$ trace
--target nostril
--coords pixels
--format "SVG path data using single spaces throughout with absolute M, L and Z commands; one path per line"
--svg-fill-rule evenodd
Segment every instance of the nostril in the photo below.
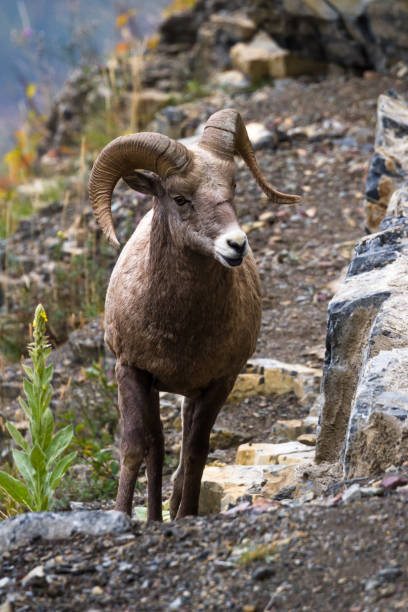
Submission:
M 241 254 L 244 252 L 246 245 L 246 237 L 241 244 L 233 240 L 229 239 L 227 240 L 227 244 L 238 253 Z

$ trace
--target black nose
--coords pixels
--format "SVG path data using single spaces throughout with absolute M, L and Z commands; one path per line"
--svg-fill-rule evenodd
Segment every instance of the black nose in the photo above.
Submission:
M 227 244 L 233 249 L 241 256 L 244 252 L 246 247 L 247 241 L 245 238 L 242 243 L 243 244 L 240 244 L 233 240 L 227 240 Z

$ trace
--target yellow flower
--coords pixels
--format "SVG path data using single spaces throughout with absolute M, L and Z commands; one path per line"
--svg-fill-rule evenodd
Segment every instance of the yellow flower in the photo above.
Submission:
M 33 98 L 36 92 L 36 85 L 32 83 L 30 83 L 26 88 L 26 95 L 29 99 Z
M 48 320 L 46 314 L 43 310 L 40 314 L 40 315 L 44 320 L 46 323 Z
M 42 389 L 45 390 L 46 390 L 46 386 L 44 385 L 42 385 Z

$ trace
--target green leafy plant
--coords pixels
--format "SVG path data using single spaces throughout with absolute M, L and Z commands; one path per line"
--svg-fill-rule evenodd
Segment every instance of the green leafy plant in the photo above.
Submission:
M 133 518 L 141 522 L 147 521 L 147 506 L 136 506 L 133 510 Z M 164 522 L 168 522 L 171 520 L 170 513 L 170 509 L 169 500 L 165 500 L 162 505 L 162 509 L 163 519 Z
M 23 387 L 27 402 L 20 397 L 19 402 L 28 417 L 31 444 L 24 438 L 15 426 L 8 422 L 6 426 L 12 438 L 21 449 L 13 449 L 13 459 L 22 479 L 18 479 L 5 472 L 0 472 L 0 488 L 16 502 L 31 511 L 49 510 L 56 489 L 65 473 L 76 457 L 76 451 L 62 457 L 64 451 L 69 445 L 73 436 L 73 428 L 69 424 L 55 433 L 54 417 L 49 407 L 52 395 L 52 387 L 53 365 L 46 365 L 47 359 L 51 351 L 45 333 L 47 317 L 43 307 L 40 303 L 36 309 L 33 323 L 34 333 L 34 340 L 29 346 L 29 355 L 32 360 L 33 367 L 22 365 L 27 376 L 23 381 Z

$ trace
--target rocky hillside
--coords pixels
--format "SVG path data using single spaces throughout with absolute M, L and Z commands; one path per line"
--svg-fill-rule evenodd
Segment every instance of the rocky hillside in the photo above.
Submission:
M 359 243 L 346 286 L 342 284 L 356 245 L 371 222 L 365 206 L 366 177 L 372 175 L 378 97 L 390 89 L 408 98 L 404 64 L 406 40 L 398 28 L 406 5 L 397 2 L 386 16 L 380 2 L 275 2 L 272 10 L 266 2 L 198 1 L 190 11 L 171 15 L 161 26 L 159 43 L 140 59 L 113 58 L 109 67 L 74 73 L 56 102 L 38 149 L 37 174 L 17 189 L 37 201 L 34 214 L 14 221 L 14 230 L 0 243 L 0 329 L 1 371 L 0 426 L 8 419 L 25 435 L 28 424 L 16 398 L 21 393 L 22 373 L 18 359 L 25 350 L 27 330 L 35 306 L 41 299 L 47 312 L 55 375 L 52 408 L 61 423 L 73 423 L 78 460 L 58 491 L 56 508 L 81 512 L 5 520 L 0 528 L 1 567 L 0 610 L 71 610 L 79 606 L 94 610 L 233 610 L 249 612 L 285 610 L 398 610 L 407 608 L 406 543 L 407 461 L 401 428 L 398 450 L 392 460 L 359 464 L 349 476 L 342 463 L 347 409 L 357 424 L 366 403 L 364 394 L 353 403 L 347 394 L 363 362 L 370 383 L 375 349 L 392 350 L 393 337 L 406 338 L 391 316 L 395 302 L 402 313 L 405 290 L 394 279 L 405 258 L 405 230 L 395 223 Z M 202 485 L 201 516 L 156 526 L 144 524 L 146 478 L 142 476 L 136 492 L 134 521 L 101 512 L 112 508 L 115 494 L 118 451 L 114 360 L 103 344 L 102 311 L 107 281 L 117 255 L 103 240 L 91 213 L 85 186 L 89 166 L 103 143 L 132 126 L 167 133 L 170 137 L 194 139 L 210 114 L 223 107 L 237 107 L 245 120 L 262 172 L 279 190 L 303 194 L 300 206 L 273 208 L 262 196 L 245 165 L 239 163 L 236 198 L 239 217 L 255 255 L 263 287 L 263 320 L 258 346 L 217 421 Z M 123 244 L 150 206 L 150 199 L 121 185 L 115 192 L 112 209 L 118 236 Z M 162 393 L 162 417 L 166 441 L 164 499 L 168 497 L 180 447 L 180 399 Z M 344 419 L 333 455 L 325 454 L 333 413 Z M 9 436 L 1 426 L 0 443 L 2 467 L 12 471 Z M 374 293 L 396 291 L 373 309 L 362 293 L 368 286 Z M 385 160 L 374 191 L 380 195 L 393 150 L 380 148 Z M 358 358 L 347 363 L 350 338 L 356 340 Z M 320 415 L 318 458 L 324 462 L 315 466 L 316 424 Z M 338 290 L 343 291 L 330 304 L 331 321 L 326 348 L 327 308 Z M 385 25 L 391 18 L 397 25 L 391 41 Z M 17 509 L 5 500 L 0 510 L 12 515 Z M 403 185 L 405 174 L 393 174 L 395 188 Z M 326 350 L 324 397 L 319 395 Z M 399 418 L 387 389 L 391 417 Z M 358 443 L 370 447 L 370 429 Z M 392 215 L 404 217 L 402 199 Z M 377 326 L 371 335 L 364 333 L 376 316 Z M 345 379 L 337 386 L 338 364 Z M 379 197 L 383 217 L 387 202 Z M 398 408 L 406 410 L 401 394 Z

